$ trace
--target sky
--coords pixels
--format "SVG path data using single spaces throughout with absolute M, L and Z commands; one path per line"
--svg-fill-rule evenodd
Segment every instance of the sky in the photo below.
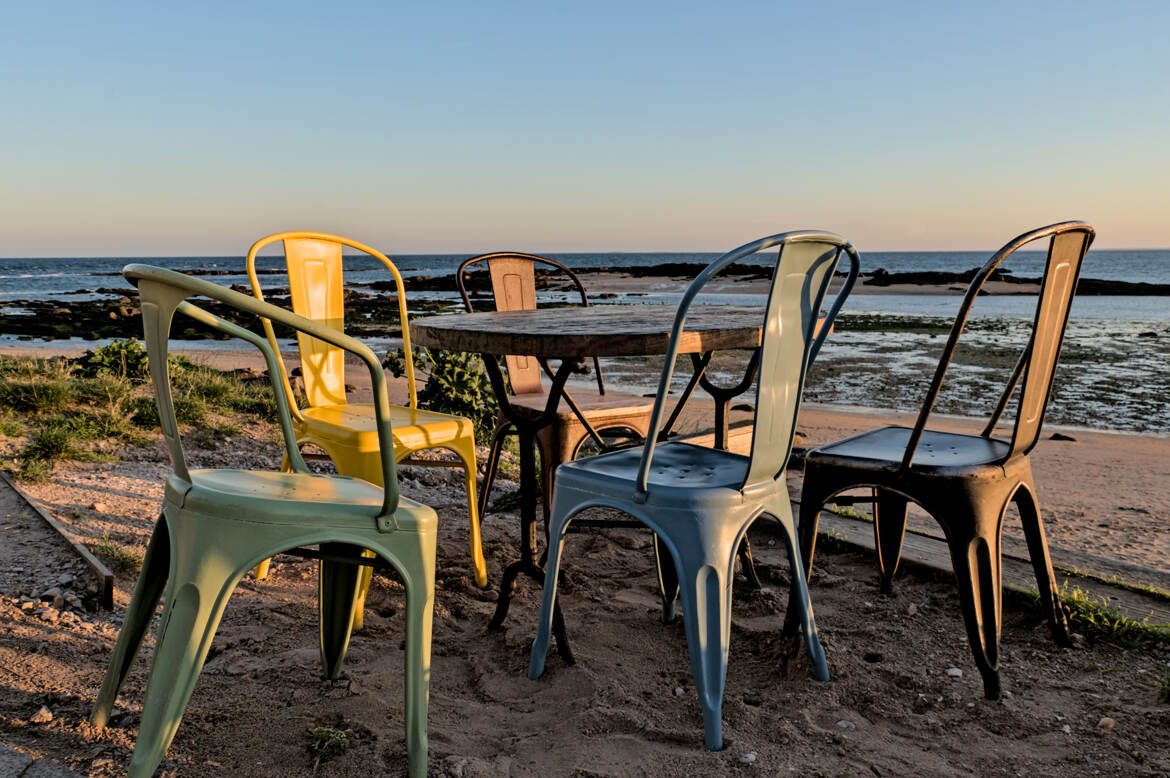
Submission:
M 298 2 L 4 3 L 0 28 L 0 257 L 240 255 L 261 235 L 298 228 L 340 233 L 393 253 L 621 251 L 719 251 L 789 228 L 824 228 L 847 236 L 862 250 L 992 250 L 1026 229 L 1065 219 L 1083 218 L 1097 227 L 1099 248 L 1170 247 L 1170 3 L 707 2 Z

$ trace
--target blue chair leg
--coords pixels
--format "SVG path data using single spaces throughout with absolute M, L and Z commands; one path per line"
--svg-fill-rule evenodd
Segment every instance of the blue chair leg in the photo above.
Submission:
M 669 552 L 664 552 L 659 536 L 655 533 L 653 537 L 653 545 L 662 603 L 662 620 L 664 624 L 672 624 L 677 618 L 675 603 L 679 593 L 679 581 L 672 557 Z
M 675 543 L 679 556 L 675 561 L 679 575 L 684 622 L 693 675 L 704 719 L 704 737 L 706 746 L 712 750 L 721 750 L 723 746 L 721 710 L 726 674 L 730 628 L 731 548 L 713 548 L 704 543 L 694 542 L 685 544 Z

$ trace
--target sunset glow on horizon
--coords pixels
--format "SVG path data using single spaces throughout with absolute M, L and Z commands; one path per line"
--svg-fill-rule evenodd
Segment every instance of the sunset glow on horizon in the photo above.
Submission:
M 759 235 L 808 226 L 842 233 L 864 250 L 991 250 L 1028 227 L 1079 218 L 1097 226 L 1099 248 L 1170 247 L 1170 48 L 1164 44 L 1170 5 L 1161 3 L 942 6 L 843 2 L 816 9 L 773 3 L 412 4 L 287 2 L 166 7 L 147 3 L 22 5 L 6 9 L 0 52 L 5 71 L 0 139 L 7 151 L 0 172 L 0 257 L 241 255 L 258 236 L 292 228 L 337 232 L 397 253 L 469 253 L 503 248 L 544 251 L 720 251 Z

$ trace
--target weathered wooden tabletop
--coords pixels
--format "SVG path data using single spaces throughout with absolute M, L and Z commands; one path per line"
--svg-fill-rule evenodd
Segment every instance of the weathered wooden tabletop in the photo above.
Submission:
M 632 356 L 663 355 L 666 351 L 677 308 L 669 305 L 622 305 L 579 307 L 432 316 L 410 322 L 411 339 L 415 345 L 448 350 L 504 355 L 509 354 L 552 358 L 587 356 Z M 762 307 L 695 305 L 689 310 L 680 344 L 680 353 L 697 353 L 720 350 L 752 348 L 760 345 L 764 312 Z

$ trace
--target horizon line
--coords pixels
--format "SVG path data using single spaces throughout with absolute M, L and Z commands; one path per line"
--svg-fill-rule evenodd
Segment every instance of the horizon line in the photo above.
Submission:
M 68 260 L 73 259 L 144 259 L 148 258 L 199 259 L 236 259 L 248 256 L 245 252 L 238 254 L 146 254 L 142 253 L 124 254 L 57 256 L 0 256 L 0 261 L 42 259 Z M 574 254 L 578 255 L 601 254 L 631 255 L 642 254 L 707 254 L 720 255 L 727 252 L 713 251 L 660 249 L 650 250 L 604 250 L 542 251 L 529 249 L 524 252 L 542 255 L 559 255 Z M 883 254 L 896 253 L 905 254 L 944 253 L 985 253 L 994 254 L 997 249 L 916 249 L 912 250 L 888 249 L 863 251 L 859 249 L 860 254 Z M 437 252 L 400 251 L 396 252 L 382 252 L 389 256 L 473 256 L 487 252 L 445 251 Z M 1136 252 L 1155 251 L 1170 251 L 1170 247 L 1132 247 L 1122 248 L 1095 246 L 1089 251 L 1132 251 Z M 1024 250 L 1029 252 L 1044 251 L 1038 248 Z M 278 253 L 257 255 L 260 256 L 279 256 Z M 345 256 L 361 256 L 361 252 Z

